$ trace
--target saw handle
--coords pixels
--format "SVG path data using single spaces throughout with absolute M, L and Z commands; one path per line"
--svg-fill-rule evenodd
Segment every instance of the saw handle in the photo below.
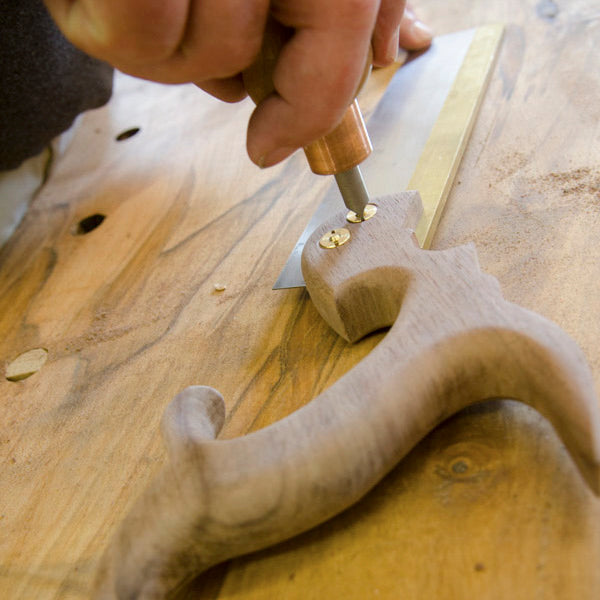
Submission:
M 187 580 L 218 562 L 280 542 L 325 521 L 357 501 L 438 424 L 465 407 L 490 398 L 510 398 L 527 403 L 550 420 L 592 491 L 600 496 L 600 414 L 592 374 L 575 342 L 554 324 L 503 299 L 497 280 L 481 272 L 473 245 L 432 252 L 421 250 L 411 236 L 422 209 L 417 192 L 405 192 L 377 199 L 378 215 L 362 224 L 349 224 L 351 241 L 333 249 L 321 248 L 319 238 L 346 219 L 340 213 L 316 230 L 303 249 L 303 269 L 310 296 L 320 313 L 339 334 L 352 341 L 384 326 L 393 325 L 387 335 L 369 355 L 306 406 L 274 424 L 236 439 L 214 440 L 226 418 L 223 397 L 213 388 L 194 386 L 182 391 L 165 410 L 162 427 L 169 458 L 152 484 L 137 501 L 105 553 L 97 579 L 96 600 L 165 598 Z
M 314 173 L 322 175 L 334 175 L 348 170 L 362 163 L 371 153 L 372 147 L 357 100 L 355 99 L 346 111 L 340 123 L 331 132 L 303 148 L 310 167 Z M 269 19 L 266 24 L 262 47 L 255 62 L 242 73 L 245 87 L 253 101 L 257 104 L 272 93 L 276 93 L 273 83 L 272 75 L 281 49 L 293 32 L 273 19 Z M 361 89 L 370 72 L 373 53 L 370 52 L 357 92 Z

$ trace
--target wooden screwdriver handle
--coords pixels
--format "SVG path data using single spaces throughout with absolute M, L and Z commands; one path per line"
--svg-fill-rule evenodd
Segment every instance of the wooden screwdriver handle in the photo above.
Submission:
M 580 350 L 564 331 L 543 317 L 503 300 L 497 280 L 481 272 L 473 245 L 436 252 L 421 251 L 412 237 L 422 207 L 416 191 L 375 199 L 377 216 L 358 225 L 349 224 L 350 242 L 330 250 L 319 247 L 319 237 L 346 222 L 343 212 L 323 225 L 308 240 L 303 253 L 304 276 L 312 299 L 325 320 L 350 341 L 391 324 L 389 333 L 367 357 L 306 406 L 277 423 L 243 437 L 220 441 L 215 439 L 226 415 L 222 397 L 215 389 L 198 386 L 186 389 L 169 404 L 163 419 L 163 433 L 170 457 L 156 479 L 138 500 L 105 553 L 97 579 L 96 597 L 107 600 L 121 598 L 162 599 L 186 580 L 218 562 L 277 543 L 325 521 L 360 499 L 429 432 L 460 409 L 490 398 L 510 398 L 527 403 L 549 419 L 594 494 L 600 493 L 600 413 L 591 373 Z
M 311 169 L 314 173 L 322 175 L 332 175 L 346 171 L 362 163 L 372 153 L 372 147 L 358 103 L 356 98 L 345 113 L 340 123 L 328 134 L 306 146 L 304 151 Z M 290 36 L 292 31 L 271 19 L 267 21 L 262 47 L 256 60 L 243 74 L 244 84 L 250 96 L 256 104 L 275 91 L 272 75 L 281 49 Z M 370 52 L 357 92 L 361 89 L 370 72 L 372 59 Z

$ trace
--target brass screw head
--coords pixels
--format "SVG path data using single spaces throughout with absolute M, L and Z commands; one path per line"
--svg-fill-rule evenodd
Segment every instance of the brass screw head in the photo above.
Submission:
M 331 231 L 327 233 L 321 238 L 319 243 L 322 248 L 331 249 L 335 248 L 344 244 L 349 241 L 350 237 L 350 233 L 348 229 L 343 228 L 339 228 Z
M 376 214 L 377 210 L 377 206 L 373 204 L 369 204 L 364 208 L 363 215 L 363 219 L 359 218 L 357 213 L 353 211 L 348 211 L 346 218 L 348 222 L 355 223 L 359 223 L 367 220 L 371 218 Z

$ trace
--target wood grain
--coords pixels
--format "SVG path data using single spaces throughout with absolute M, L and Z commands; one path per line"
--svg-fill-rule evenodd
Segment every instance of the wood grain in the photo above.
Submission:
M 590 370 L 577 346 L 557 326 L 532 313 L 503 300 L 496 280 L 481 273 L 472 245 L 430 254 L 418 248 L 413 233 L 423 209 L 417 191 L 376 199 L 377 215 L 365 223 L 350 225 L 350 242 L 338 247 L 322 248 L 320 237 L 345 219 L 344 210 L 310 236 L 303 253 L 303 271 L 311 298 L 326 321 L 342 336 L 353 341 L 384 327 L 392 327 L 384 340 L 366 358 L 304 408 L 258 432 L 229 441 L 215 441 L 225 418 L 224 400 L 216 390 L 202 386 L 186 388 L 166 409 L 162 424 L 170 460 L 128 514 L 104 556 L 97 583 L 96 598 L 164 598 L 215 563 L 280 542 L 318 525 L 357 502 L 421 440 L 445 419 L 466 407 L 498 396 L 522 400 L 549 418 L 562 438 L 592 491 L 600 496 L 600 411 Z M 459 474 L 469 469 L 464 460 L 451 467 Z
M 343 357 L 357 362 L 358 355 L 323 324 L 302 290 L 275 294 L 270 289 L 292 246 L 331 182 L 310 173 L 301 154 L 268 171 L 260 171 L 247 159 L 243 135 L 253 104 L 227 105 L 210 98 L 193 86 L 166 87 L 119 76 L 111 105 L 85 114 L 56 160 L 49 180 L 15 235 L 0 253 L 0 354 L 5 367 L 24 351 L 46 347 L 49 357 L 40 372 L 20 382 L 0 381 L 2 405 L 1 539 L 0 595 L 10 597 L 88 597 L 99 558 L 114 528 L 165 460 L 158 427 L 165 405 L 188 384 L 201 383 L 216 386 L 226 395 L 227 417 L 222 436 L 231 437 L 260 426 L 273 410 L 291 412 L 310 399 L 318 388 L 326 385 L 336 368 L 347 370 Z M 78 234 L 80 221 L 94 215 L 105 215 L 101 225 L 85 234 Z M 371 111 L 385 86 L 366 95 L 363 105 Z M 323 353 L 315 352 L 307 327 L 321 340 Z M 139 134 L 119 142 L 116 137 L 135 126 Z M 227 286 L 222 293 L 214 289 L 215 282 Z
M 328 328 L 302 290 L 270 291 L 273 281 L 329 183 L 309 173 L 300 155 L 265 173 L 254 168 L 244 154 L 244 129 L 252 104 L 226 105 L 208 99 L 195 89 L 119 81 L 112 106 L 85 115 L 16 236 L 0 253 L 0 358 L 5 365 L 30 348 L 48 348 L 50 358 L 38 373 L 20 382 L 0 381 L 0 596 L 8 598 L 87 598 L 102 551 L 122 518 L 165 461 L 157 427 L 165 407 L 177 392 L 192 384 L 212 385 L 223 393 L 227 410 L 222 440 L 263 427 L 290 414 L 337 380 L 383 339 L 379 333 L 351 347 Z M 179 595 L 183 598 L 487 598 L 595 600 L 600 584 L 600 507 L 547 422 L 526 406 L 497 400 L 459 414 L 428 436 L 388 478 L 351 511 L 291 542 L 205 574 Z M 599 19 L 594 1 L 557 2 L 553 18 L 538 0 L 481 2 L 420 0 L 418 10 L 439 34 L 494 21 L 508 24 L 501 54 L 432 247 L 447 248 L 475 240 L 483 270 L 499 278 L 506 299 L 549 317 L 573 336 L 590 361 L 597 389 L 600 378 L 599 322 L 600 294 L 598 191 Z M 107 215 L 101 226 L 82 237 L 70 233 L 81 219 L 97 212 Z M 142 128 L 136 136 L 117 144 L 115 136 L 134 125 Z M 216 281 L 228 285 L 223 293 L 213 291 Z
M 235 560 L 220 591 L 220 598 L 262 599 L 283 597 L 292 600 L 340 597 L 352 600 L 368 598 L 503 598 L 596 599 L 600 585 L 597 566 L 600 555 L 600 505 L 575 482 L 560 442 L 532 410 L 506 401 L 487 403 L 447 421 L 358 506 L 306 535 L 254 556 Z M 600 276 L 596 248 L 600 242 L 597 185 L 599 179 L 598 112 L 595 97 L 600 88 L 598 46 L 600 35 L 597 6 L 588 0 L 569 2 L 451 2 L 424 0 L 415 5 L 419 13 L 439 34 L 494 22 L 505 23 L 507 28 L 497 66 L 432 245 L 435 249 L 475 241 L 483 270 L 499 278 L 505 298 L 552 318 L 575 337 L 592 366 L 597 390 L 600 382 L 600 350 L 597 345 L 600 302 L 597 286 Z M 190 597 L 208 580 L 200 578 Z M 569 191 L 581 184 L 581 192 Z

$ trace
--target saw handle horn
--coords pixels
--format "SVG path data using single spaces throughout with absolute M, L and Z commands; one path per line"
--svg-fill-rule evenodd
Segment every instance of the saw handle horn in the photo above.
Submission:
M 296 535 L 336 515 L 360 499 L 420 441 L 440 423 L 467 406 L 493 398 L 510 398 L 527 403 L 550 420 L 589 486 L 597 496 L 600 491 L 600 416 L 592 376 L 580 349 L 560 328 L 538 315 L 503 300 L 497 280 L 481 272 L 473 245 L 436 252 L 418 249 L 412 234 L 422 207 L 416 191 L 377 199 L 378 215 L 359 225 L 349 225 L 350 242 L 330 250 L 319 247 L 319 237 L 344 223 L 342 215 L 323 225 L 309 240 L 303 254 L 304 274 L 311 297 L 321 314 L 340 335 L 352 341 L 382 327 L 393 325 L 381 343 L 363 360 L 305 407 L 269 427 L 227 442 L 214 440 L 224 420 L 224 403 L 219 393 L 208 387 L 187 387 L 166 409 L 162 429 L 170 457 L 155 480 L 134 505 L 104 555 L 97 581 L 96 598 L 163 598 L 187 580 L 220 561 L 266 547 Z
M 331 132 L 303 148 L 311 170 L 318 175 L 335 175 L 349 170 L 363 162 L 372 153 L 372 145 L 356 98 L 346 111 L 341 121 Z M 293 32 L 270 17 L 267 22 L 262 47 L 256 60 L 243 74 L 244 85 L 253 101 L 257 104 L 272 93 L 276 93 L 272 76 L 281 49 Z M 371 70 L 372 56 L 370 51 L 357 92 L 361 89 Z

